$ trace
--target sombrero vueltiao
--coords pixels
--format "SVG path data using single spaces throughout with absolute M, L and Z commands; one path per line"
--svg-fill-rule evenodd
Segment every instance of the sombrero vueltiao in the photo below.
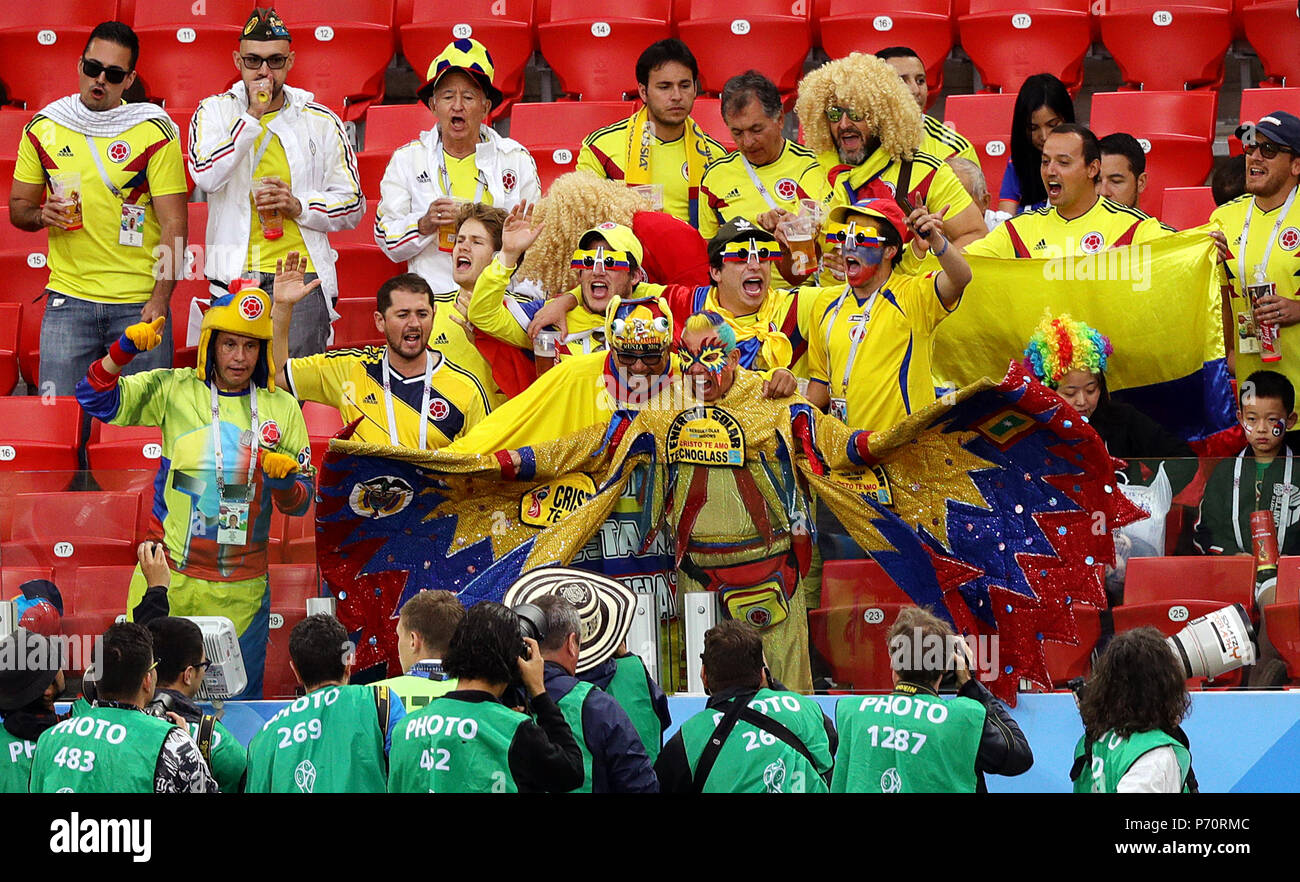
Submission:
M 612 657 L 629 633 L 636 604 L 636 593 L 621 583 L 599 574 L 569 568 L 556 567 L 533 570 L 519 578 L 505 594 L 504 603 L 509 607 L 530 603 L 548 595 L 558 595 L 572 603 L 577 610 L 581 621 L 580 650 L 576 673 L 582 674 L 599 666 Z

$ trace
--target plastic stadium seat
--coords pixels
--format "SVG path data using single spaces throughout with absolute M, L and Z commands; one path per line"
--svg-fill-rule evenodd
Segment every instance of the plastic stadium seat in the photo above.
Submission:
M 64 592 L 65 612 L 80 614 L 93 613 L 106 613 L 111 616 L 105 627 L 112 622 L 112 617 L 126 613 L 130 585 L 136 566 L 132 564 L 101 566 L 83 566 L 78 569 L 71 591 Z M 83 633 L 102 633 L 103 627 L 97 631 L 89 631 Z
M 1286 662 L 1289 674 L 1293 679 L 1300 676 L 1300 556 L 1284 556 L 1279 559 L 1278 584 L 1274 603 L 1263 607 L 1262 616 L 1270 640 Z
M 969 12 L 957 14 L 961 46 L 971 56 L 986 89 L 998 88 L 1005 93 L 1016 93 L 1028 76 L 1043 72 L 1054 74 L 1073 90 L 1082 82 L 1082 60 L 1091 43 L 1088 0 L 1051 0 L 1050 8 L 1018 0 L 971 0 Z
M 168 107 L 196 107 L 202 99 L 223 91 L 240 76 L 232 61 L 232 52 L 237 51 L 242 28 L 251 7 L 238 0 L 204 0 L 203 4 L 178 3 L 173 0 L 137 0 L 133 27 L 140 39 L 140 57 L 138 69 L 152 95 L 162 99 Z M 203 14 L 195 14 L 196 7 Z
M 78 569 L 89 566 L 134 566 L 139 530 L 140 494 L 133 492 L 51 492 L 47 493 L 21 493 L 14 498 L 11 537 L 0 549 L 7 564 L 22 566 L 48 566 L 54 568 L 56 584 L 71 579 Z
M 1228 603 L 1218 600 L 1186 600 L 1182 601 L 1164 601 L 1145 603 L 1126 603 L 1112 610 L 1116 634 L 1146 626 L 1153 626 L 1168 638 L 1182 630 L 1190 621 L 1222 608 Z M 1214 680 L 1200 682 L 1210 686 L 1228 686 L 1240 684 L 1242 674 L 1239 669 Z
M 70 476 L 65 473 L 78 469 L 77 452 L 80 440 L 81 409 L 74 397 L 45 398 L 41 396 L 0 396 L 0 472 L 22 472 L 27 480 L 42 488 L 57 489 L 67 486 Z M 40 472 L 55 472 L 48 481 L 37 481 Z
M 266 650 L 263 685 L 263 699 L 292 699 L 297 695 L 298 684 L 289 665 L 288 643 L 293 627 L 306 617 L 305 606 L 276 608 L 273 604 L 271 612 L 271 623 Z
M 17 255 L 25 259 L 30 255 L 40 255 L 39 259 L 32 259 L 43 266 L 45 256 L 48 252 L 48 232 L 43 229 L 38 232 L 28 232 L 14 227 L 10 221 L 7 202 L 4 206 L 0 206 L 0 255 Z M 0 300 L 7 299 L 0 295 Z
M 369 345 L 384 345 L 385 340 L 382 334 L 374 326 L 375 300 L 373 296 L 351 298 L 339 297 L 334 306 L 340 317 L 334 323 L 334 341 L 330 349 L 358 348 Z
M 636 94 L 635 60 L 648 45 L 671 36 L 671 0 L 626 0 L 617 5 L 617 16 L 593 8 L 589 0 L 552 0 L 548 20 L 538 16 L 537 30 L 540 49 L 559 79 L 564 93 L 582 96 L 586 100 L 621 100 L 625 93 Z
M 372 192 L 364 190 L 367 202 L 366 212 L 360 223 L 352 229 L 339 231 L 330 234 L 330 242 L 336 249 L 341 245 L 369 246 L 377 248 L 374 237 L 374 230 L 377 207 L 380 201 L 380 195 L 378 187 Z M 394 263 L 394 273 L 401 272 L 402 264 Z
M 1159 216 L 1161 193 L 1168 187 L 1202 186 L 1213 167 L 1212 144 L 1215 132 L 1217 93 L 1210 90 L 1201 91 L 1125 92 L 1096 93 L 1092 99 L 1090 128 L 1100 137 L 1119 131 L 1128 132 L 1137 138 L 1147 152 L 1148 187 L 1140 199 L 1140 207 L 1149 214 Z
M 1219 606 L 1239 602 L 1249 607 L 1254 597 L 1255 572 L 1253 559 L 1248 556 L 1182 556 L 1131 558 L 1128 563 L 1124 593 L 1125 605 L 1180 600 L 1201 600 L 1217 602 Z
M 1206 0 L 1168 3 L 1163 0 L 1107 0 L 1107 6 L 1100 18 L 1103 41 L 1117 64 L 1124 82 L 1150 90 L 1176 90 L 1188 87 L 1220 84 L 1223 78 L 1225 56 L 1232 39 L 1231 24 L 1232 0 Z
M 29 386 L 38 389 L 39 345 L 40 330 L 46 301 L 43 295 L 49 274 L 46 268 L 44 251 L 34 251 L 28 255 L 0 253 L 0 294 L 0 303 L 18 303 L 23 306 L 19 336 L 19 360 L 22 376 Z
M 87 4 L 71 0 L 53 0 L 53 2 L 36 4 L 8 3 L 0 24 L 0 58 L 7 59 L 0 67 L 0 79 L 6 85 L 9 101 L 24 103 L 29 112 L 37 111 L 52 101 L 70 93 L 76 86 L 75 74 L 77 62 L 93 28 L 99 19 L 85 22 Z
M 26 111 L 7 108 L 0 110 L 0 157 L 16 158 L 23 130 L 31 119 L 33 114 Z M 12 177 L 12 167 L 9 175 Z M 5 206 L 7 211 L 7 201 Z
M 157 427 L 141 426 L 122 427 L 106 424 L 96 419 L 92 421 L 90 436 L 86 448 L 88 464 L 96 483 L 105 490 L 141 490 L 151 485 L 157 474 L 162 451 L 161 431 Z
M 315 518 L 313 501 L 303 516 L 288 516 L 277 508 L 273 508 L 268 535 L 268 558 L 270 563 L 297 564 L 314 564 L 316 560 L 315 547 Z
M 515 104 L 511 116 L 510 137 L 527 147 L 536 162 L 543 190 L 558 176 L 574 170 L 582 141 L 591 132 L 631 115 L 637 106 L 635 102 L 585 100 L 580 102 L 569 101 Z
M 303 416 L 307 427 L 312 453 L 312 465 L 319 470 L 330 440 L 344 425 L 337 408 L 315 402 L 305 401 L 302 405 Z
M 370 246 L 338 244 L 335 249 L 338 256 L 336 263 L 340 298 L 365 299 L 373 312 L 375 293 L 384 282 L 403 271 L 401 266 L 392 262 L 380 248 L 372 243 Z
M 795 90 L 811 45 L 811 28 L 809 12 L 805 4 L 803 14 L 791 15 L 791 0 L 752 0 L 740 7 L 729 0 L 678 0 L 676 16 L 679 35 L 683 41 L 702 50 L 697 53 L 700 70 L 700 86 L 704 92 L 719 94 L 729 78 L 751 68 L 757 69 L 771 79 L 783 94 L 790 94 Z M 682 9 L 689 6 L 689 14 L 683 17 Z
M 19 587 L 27 581 L 41 579 L 53 581 L 53 568 L 43 567 L 0 566 L 0 600 L 11 600 L 20 595 Z
M 295 37 L 295 60 L 289 83 L 314 93 L 316 101 L 329 107 L 345 119 L 358 120 L 372 102 L 383 97 L 385 84 L 385 72 L 396 50 L 396 33 L 392 26 L 393 0 L 279 0 L 275 6 Z
M 691 116 L 707 134 L 719 142 L 729 151 L 734 151 L 736 147 L 729 128 L 723 120 L 721 112 L 721 98 L 697 97 L 693 106 Z
M 1053 641 L 1043 641 L 1046 665 L 1054 688 L 1064 688 L 1071 679 L 1086 676 L 1090 668 L 1090 657 L 1101 634 L 1100 620 L 1097 609 L 1085 604 L 1075 604 L 1073 611 L 1078 631 L 1078 642 L 1074 647 Z
M 1300 86 L 1289 88 L 1271 88 L 1243 89 L 1241 93 L 1241 106 L 1238 121 L 1257 121 L 1262 117 L 1275 110 L 1284 110 L 1300 116 Z M 1230 154 L 1239 156 L 1242 152 L 1241 141 L 1234 136 L 1227 138 Z M 1300 76 L 1296 81 L 1300 84 Z
M 930 103 L 942 92 L 944 63 L 953 45 L 952 32 L 949 26 L 951 0 L 828 0 L 826 13 L 820 22 L 822 48 L 833 58 L 843 57 L 854 51 L 873 53 L 887 47 L 901 45 L 908 46 L 917 52 L 925 66 Z
M 417 103 L 393 105 L 374 105 L 367 111 L 364 128 L 364 153 L 381 152 L 390 156 L 395 149 L 418 137 L 421 132 L 431 129 L 436 121 L 427 106 Z
M 494 118 L 523 91 L 525 68 L 536 46 L 532 0 L 462 0 L 451 5 L 444 0 L 415 0 L 410 23 L 403 23 L 399 29 L 402 51 L 412 65 L 421 83 L 433 59 L 454 39 L 473 38 L 482 43 L 491 55 L 494 67 L 494 84 L 506 96 L 503 106 L 492 111 Z
M 1182 230 L 1201 225 L 1207 222 L 1210 214 L 1216 207 L 1210 186 L 1204 187 L 1177 187 L 1165 189 L 1161 205 L 1160 220 L 1176 229 Z
M 320 596 L 320 583 L 317 565 L 313 562 L 308 564 L 272 564 L 268 566 L 268 575 L 272 598 L 272 606 L 296 606 L 305 607 L 307 599 Z
M 894 583 L 879 564 L 869 559 L 854 560 L 828 560 L 824 563 L 822 581 L 822 603 L 824 607 L 857 605 L 884 602 L 906 605 L 912 602 L 908 595 Z
M 19 343 L 18 343 L 22 309 L 22 305 L 17 303 L 0 303 L 0 395 L 6 396 L 13 392 L 19 377 Z
M 950 95 L 945 102 L 945 123 L 951 125 L 971 142 L 978 155 L 987 183 L 987 188 L 995 205 L 1010 156 L 1010 135 L 1016 95 L 1010 92 L 1000 94 Z
M 867 606 L 836 606 L 810 610 L 808 614 L 811 641 L 832 668 L 832 677 L 838 686 L 856 691 L 888 691 L 892 689 L 891 665 L 887 643 L 887 635 L 899 612 L 907 604 L 880 603 Z
M 1300 85 L 1300 52 L 1296 51 L 1300 43 L 1300 21 L 1296 4 L 1290 0 L 1267 0 L 1252 2 L 1246 1 L 1240 11 L 1246 37 L 1259 56 L 1266 76 L 1275 83 L 1285 82 L 1293 86 Z

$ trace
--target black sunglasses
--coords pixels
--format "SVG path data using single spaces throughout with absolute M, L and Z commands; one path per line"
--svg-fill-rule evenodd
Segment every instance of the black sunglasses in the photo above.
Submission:
M 122 83 L 130 71 L 114 66 L 105 66 L 101 62 L 83 57 L 81 61 L 82 72 L 89 78 L 97 79 L 102 73 L 108 83 L 116 85 Z
M 658 353 L 639 355 L 616 353 L 616 359 L 621 366 L 628 367 L 633 365 L 639 360 L 648 368 L 652 369 L 662 364 L 663 358 L 662 354 Z
M 279 54 L 268 57 L 264 57 L 253 54 L 241 55 L 241 59 L 246 69 L 251 70 L 258 70 L 264 62 L 269 69 L 276 70 L 282 69 L 286 64 L 288 56 Z
M 190 666 L 195 668 L 202 673 L 214 663 L 210 660 L 205 660 Z
M 1286 146 L 1274 144 L 1270 142 L 1265 142 L 1257 141 L 1255 144 L 1243 146 L 1243 151 L 1246 155 L 1250 155 L 1257 149 L 1262 157 L 1267 160 L 1271 160 L 1281 153 L 1289 153 L 1294 155 L 1295 151 Z

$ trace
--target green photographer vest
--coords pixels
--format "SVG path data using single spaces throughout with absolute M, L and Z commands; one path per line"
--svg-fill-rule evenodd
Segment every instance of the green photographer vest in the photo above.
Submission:
M 363 685 L 328 686 L 299 697 L 271 718 L 249 743 L 246 790 L 251 793 L 362 793 L 385 792 L 386 786 L 384 743 L 387 715 L 381 728 L 378 713 L 376 688 Z
M 647 674 L 644 664 L 637 655 L 628 655 L 615 660 L 615 673 L 605 690 L 617 701 L 631 719 L 645 748 L 651 764 L 655 762 L 662 748 L 662 724 L 655 710 L 653 698 L 647 680 Z
M 407 716 L 393 736 L 388 785 L 389 792 L 482 793 L 516 793 L 519 789 L 509 768 L 509 749 L 518 728 L 528 717 L 494 701 L 471 702 L 445 696 L 436 699 L 416 713 Z
M 18 738 L 0 725 L 0 793 L 28 793 L 31 768 L 36 742 Z
M 582 755 L 584 777 L 582 785 L 571 792 L 584 793 L 591 793 L 593 785 L 592 772 L 593 758 L 586 743 L 582 725 L 583 706 L 592 689 L 596 688 L 593 684 L 579 680 L 574 687 L 557 703 L 576 740 Z
M 245 748 L 221 722 L 214 719 L 212 723 L 211 740 L 205 751 L 199 722 L 191 722 L 187 724 L 189 731 L 208 761 L 211 772 L 223 793 L 231 793 L 238 792 L 245 773 L 247 762 L 247 754 Z
M 1173 748 L 1181 772 L 1182 792 L 1189 792 L 1187 778 L 1191 763 L 1190 751 L 1175 738 L 1161 730 L 1148 730 L 1125 738 L 1110 731 L 1091 744 L 1092 757 L 1090 767 L 1084 767 L 1074 783 L 1074 793 L 1117 793 L 1120 781 L 1134 763 L 1144 754 L 1166 745 Z M 1085 754 L 1085 736 L 1076 744 L 1075 755 L 1076 761 Z
M 108 707 L 92 707 L 84 714 L 64 720 L 45 732 L 38 741 L 32 764 L 30 790 L 34 793 L 72 792 L 81 793 L 154 793 L 155 773 L 163 743 L 173 726 L 171 722 L 137 710 Z

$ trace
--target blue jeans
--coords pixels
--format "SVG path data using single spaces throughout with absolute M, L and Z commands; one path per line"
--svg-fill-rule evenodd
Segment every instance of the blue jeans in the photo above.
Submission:
M 91 364 L 106 355 L 110 345 L 118 339 L 127 327 L 139 321 L 143 303 L 101 303 L 73 297 L 46 289 L 47 302 L 40 335 L 39 393 L 45 395 L 74 396 L 76 383 L 85 376 Z M 152 350 L 138 354 L 123 371 L 123 375 L 171 366 L 173 353 L 172 342 L 172 323 L 169 313 L 160 344 Z

